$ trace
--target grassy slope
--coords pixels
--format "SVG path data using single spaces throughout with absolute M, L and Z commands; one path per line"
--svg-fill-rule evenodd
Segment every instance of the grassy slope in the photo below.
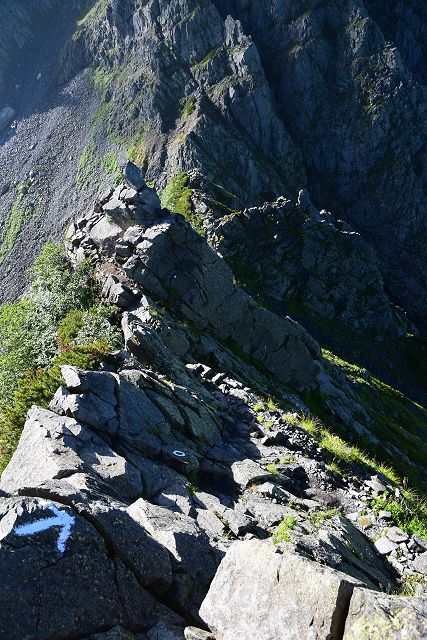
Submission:
M 324 349 L 325 364 L 331 374 L 337 369 L 345 374 L 351 386 L 355 399 L 369 415 L 372 421 L 368 430 L 379 439 L 379 445 L 365 441 L 332 419 L 325 406 L 325 399 L 319 391 L 307 393 L 304 398 L 310 409 L 324 421 L 334 432 L 351 441 L 383 463 L 392 465 L 402 479 L 408 479 L 411 485 L 423 493 L 427 493 L 427 412 L 425 408 L 409 399 L 402 393 L 394 389 L 377 378 L 368 374 L 365 369 L 344 360 Z

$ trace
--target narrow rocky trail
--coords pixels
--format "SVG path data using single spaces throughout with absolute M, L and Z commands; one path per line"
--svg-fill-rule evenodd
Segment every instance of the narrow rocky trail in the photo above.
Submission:
M 94 260 L 103 298 L 119 306 L 124 347 L 108 356 L 99 371 L 85 371 L 69 365 L 61 368 L 63 382 L 46 409 L 31 407 L 20 442 L 0 481 L 0 593 L 0 630 L 0 640 L 244 640 L 371 640 L 379 633 L 382 640 L 401 640 L 400 630 L 413 640 L 425 639 L 427 616 L 423 575 L 427 570 L 427 541 L 392 524 L 392 513 L 375 509 L 376 501 L 401 491 L 373 467 L 354 465 L 348 474 L 337 473 L 333 455 L 318 443 L 297 390 L 315 387 L 320 376 L 332 390 L 333 382 L 324 369 L 318 345 L 300 325 L 264 309 L 237 286 L 227 265 L 183 218 L 161 208 L 157 194 L 146 186 L 134 164 L 125 168 L 126 184 L 120 184 L 70 227 L 65 244 L 73 264 L 85 257 Z M 401 584 L 415 575 L 419 589 L 414 597 L 395 596 Z

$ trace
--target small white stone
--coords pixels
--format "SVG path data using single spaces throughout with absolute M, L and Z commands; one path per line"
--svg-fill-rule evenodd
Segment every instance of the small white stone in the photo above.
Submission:
M 382 555 L 386 555 L 390 553 L 394 550 L 398 548 L 398 545 L 390 540 L 385 536 L 383 536 L 377 540 L 374 544 L 378 552 Z

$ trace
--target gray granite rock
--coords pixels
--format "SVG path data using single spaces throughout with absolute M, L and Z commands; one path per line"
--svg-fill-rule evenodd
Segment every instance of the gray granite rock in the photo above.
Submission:
M 129 508 L 130 515 L 147 530 L 153 538 L 167 549 L 171 555 L 174 573 L 174 581 L 168 593 L 169 601 L 173 603 L 180 608 L 190 612 L 192 616 L 198 619 L 198 610 L 219 564 L 220 556 L 216 549 L 211 546 L 208 537 L 197 525 L 194 520 L 185 515 L 173 512 L 163 507 L 153 505 L 142 499 L 140 499 Z
M 125 628 L 148 625 L 157 606 L 157 601 L 139 583 L 130 569 L 114 554 L 109 550 L 103 538 L 87 520 L 61 504 L 30 498 L 1 499 L 0 508 L 0 565 L 3 578 L 0 590 L 1 611 L 0 616 L 0 635 L 11 640 L 21 640 L 25 637 L 45 640 L 78 635 L 82 637 L 103 628 L 112 628 L 121 623 Z M 66 514 L 71 519 L 71 525 L 65 536 L 61 548 L 58 526 L 43 524 L 43 520 L 55 517 L 53 506 L 62 517 Z M 38 533 L 37 524 L 41 522 L 42 527 Z M 14 622 L 10 624 L 11 614 Z
M 392 596 L 363 589 L 356 588 L 353 593 L 345 626 L 343 640 L 371 640 L 376 637 L 382 640 L 400 640 L 407 638 L 413 640 L 421 640 L 427 636 L 427 599 Z
M 420 555 L 417 556 L 413 562 L 413 566 L 416 571 L 427 577 L 427 552 L 425 552 Z
M 398 548 L 398 545 L 394 542 L 390 540 L 386 536 L 382 536 L 375 542 L 375 546 L 379 553 L 383 555 L 386 555 Z
M 342 574 L 302 558 L 290 552 L 278 553 L 270 541 L 254 541 L 237 542 L 232 545 L 221 564 L 200 610 L 201 616 L 219 640 L 231 640 L 236 638 L 251 640 L 255 637 L 266 637 L 284 640 L 316 637 L 320 640 L 331 638 L 338 639 L 344 626 L 347 608 L 356 582 Z
M 11 461 L 1 477 L 0 484 L 2 489 L 12 493 L 31 485 L 36 486 L 42 482 L 55 479 L 66 478 L 77 473 L 85 473 L 101 479 L 105 482 L 114 495 L 127 499 L 137 496 L 142 491 L 142 483 L 140 475 L 135 467 L 124 458 L 115 452 L 97 435 L 71 418 L 62 417 L 50 411 L 34 407 L 30 411 L 19 445 Z
M 316 371 L 315 361 L 320 357 L 320 348 L 314 339 L 297 323 L 289 318 L 277 316 L 259 305 L 233 282 L 233 274 L 224 260 L 194 230 L 183 218 L 166 213 L 156 216 L 141 212 L 137 215 L 127 211 L 120 217 L 116 214 L 113 222 L 103 216 L 87 223 L 86 227 L 100 254 L 115 256 L 116 239 L 120 236 L 119 227 L 124 231 L 135 221 L 143 224 L 142 231 L 135 238 L 137 244 L 123 265 L 117 265 L 127 279 L 145 290 L 157 301 L 168 307 L 172 304 L 182 318 L 195 324 L 229 346 L 234 351 L 242 351 L 247 357 L 260 364 L 281 381 L 301 388 L 313 381 Z M 138 318 L 126 317 L 124 323 L 126 342 L 135 352 L 135 343 L 139 345 L 149 337 L 147 328 L 141 328 Z M 78 237 L 71 234 L 67 239 L 70 253 L 75 261 L 84 247 Z M 115 212 L 120 205 L 121 192 L 118 186 L 110 202 Z M 182 351 L 175 338 L 171 335 L 169 341 L 172 350 Z M 109 207 L 108 203 L 103 206 L 104 211 Z M 110 247 L 114 239 L 114 250 Z M 135 337 L 135 330 L 141 335 Z
M 215 640 L 214 636 L 208 632 L 198 628 L 194 627 L 187 627 L 184 631 L 185 640 Z

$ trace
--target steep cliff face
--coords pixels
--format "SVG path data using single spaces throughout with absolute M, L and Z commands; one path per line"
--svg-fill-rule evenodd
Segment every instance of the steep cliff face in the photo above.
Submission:
M 369 245 L 355 270 L 360 272 L 367 261 L 375 294 L 366 282 L 358 315 L 340 306 L 340 286 L 332 284 L 334 303 L 313 306 L 310 295 L 299 289 L 297 303 L 310 306 L 323 318 L 339 320 L 352 329 L 368 326 L 396 335 L 412 328 L 412 321 L 422 330 L 425 323 L 426 293 L 424 140 L 426 126 L 422 36 L 425 23 L 422 5 L 395 2 L 385 13 L 380 2 L 356 0 L 341 2 L 281 3 L 190 1 L 154 2 L 99 0 L 87 6 L 77 24 L 75 13 L 63 17 L 64 31 L 57 44 L 66 44 L 61 64 L 47 73 L 67 82 L 62 93 L 51 93 L 55 101 L 68 94 L 75 108 L 59 115 L 67 130 L 63 140 L 55 138 L 53 147 L 65 148 L 67 167 L 58 161 L 51 196 L 37 203 L 48 181 L 39 153 L 31 153 L 31 163 L 39 168 L 40 189 L 33 189 L 32 211 L 42 209 L 47 219 L 45 233 L 61 234 L 72 210 L 66 205 L 58 222 L 56 194 L 60 183 L 73 202 L 74 209 L 82 207 L 114 176 L 118 161 L 126 154 L 143 166 L 147 177 L 162 192 L 175 178 L 205 196 L 197 219 L 222 218 L 248 207 L 259 207 L 282 196 L 297 200 L 299 190 L 307 187 L 316 209 L 328 208 L 334 220 L 345 220 Z M 24 167 L 20 129 L 24 125 L 25 113 L 22 122 L 2 148 L 9 174 L 16 175 L 13 186 L 2 198 L 3 228 L 2 271 L 5 276 L 5 295 L 11 296 L 17 283 L 10 267 L 25 264 L 15 227 L 6 221 L 13 206 L 21 211 L 21 237 L 26 243 L 34 230 L 31 220 L 36 217 L 17 201 L 19 184 L 25 184 L 29 176 L 10 164 L 15 155 Z M 276 300 L 290 303 L 299 282 L 293 277 L 288 288 L 280 268 L 274 278 L 260 279 L 261 289 L 269 289 Z M 339 235 L 329 234 L 327 252 L 344 261 Z M 177 192 L 174 204 L 185 210 L 185 196 Z M 355 235 L 353 255 L 360 254 L 360 244 Z M 397 304 L 407 314 L 393 315 Z M 41 98 L 38 109 L 50 108 Z M 189 215 L 198 207 L 189 201 Z M 78 182 L 77 196 L 70 190 Z
M 426 303 L 425 258 L 423 239 L 426 235 L 424 185 L 425 90 L 422 75 L 411 73 L 423 50 L 414 53 L 409 39 L 415 30 L 396 24 L 396 35 L 377 23 L 378 5 L 371 7 L 360 0 L 340 3 L 314 2 L 308 7 L 303 2 L 267 6 L 263 3 L 229 2 L 146 4 L 131 1 L 127 6 L 111 4 L 99 26 L 81 31 L 78 38 L 86 62 L 105 64 L 99 54 L 107 33 L 113 87 L 115 62 L 122 64 L 123 74 L 116 88 L 117 102 L 131 99 L 133 112 L 151 133 L 143 150 L 149 177 L 157 179 L 160 186 L 173 175 L 195 167 L 237 196 L 234 207 L 258 205 L 268 197 L 294 193 L 307 183 L 315 203 L 352 222 L 378 253 L 385 282 L 393 301 L 401 305 L 423 326 Z M 136 72 L 136 62 L 154 75 L 128 83 L 125 78 L 127 65 Z M 112 101 L 112 122 L 115 109 L 124 109 Z M 122 127 L 124 117 L 121 112 L 117 119 Z M 152 51 L 163 52 L 153 59 Z M 398 4 L 393 11 L 400 16 Z
M 426 235 L 424 142 L 426 127 L 426 95 L 422 74 L 412 74 L 423 55 L 420 45 L 415 51 L 411 41 L 422 36 L 423 11 L 416 13 L 417 3 L 402 12 L 402 3 L 395 3 L 385 11 L 382 3 L 365 3 L 361 1 L 323 2 L 300 2 L 275 4 L 268 7 L 263 3 L 248 3 L 238 0 L 233 3 L 219 2 L 224 16 L 229 13 L 242 22 L 245 32 L 251 34 L 261 54 L 262 61 L 280 108 L 280 113 L 289 131 L 303 154 L 311 194 L 319 206 L 327 205 L 336 215 L 344 216 L 356 226 L 374 246 L 380 257 L 386 286 L 394 300 L 407 308 L 424 326 L 426 303 L 425 256 L 422 239 Z M 395 25 L 383 31 L 375 19 L 381 11 L 385 16 L 380 22 Z M 412 28 L 404 26 L 405 16 L 409 21 L 413 16 Z
M 290 253 L 275 244 L 279 265 L 271 276 L 262 268 L 256 284 L 283 305 L 305 307 L 326 321 L 337 321 L 354 331 L 367 327 L 376 334 L 398 335 L 412 329 L 410 319 L 422 330 L 426 305 L 424 181 L 425 92 L 422 75 L 424 12 L 415 2 L 409 7 L 396 2 L 391 11 L 381 11 L 381 2 L 313 2 L 309 9 L 299 2 L 267 6 L 263 3 L 179 2 L 98 1 L 85 7 L 77 24 L 75 13 L 68 13 L 62 22 L 67 26 L 50 56 L 57 59 L 64 44 L 63 60 L 46 73 L 67 82 L 61 92 L 52 89 L 53 102 L 69 96 L 74 107 L 59 113 L 67 134 L 45 146 L 43 155 L 34 150 L 24 155 L 19 131 L 24 129 L 25 114 L 12 137 L 8 136 L 2 150 L 9 175 L 16 176 L 0 203 L 4 219 L 1 258 L 5 284 L 3 296 L 12 296 L 17 286 L 15 266 L 26 266 L 23 248 L 34 235 L 35 226 L 45 219 L 40 236 L 61 235 L 74 209 L 82 207 L 114 177 L 118 162 L 126 154 L 143 166 L 148 180 L 154 181 L 159 190 L 174 191 L 176 180 L 187 189 L 175 189 L 175 205 L 198 222 L 205 220 L 207 234 L 214 235 L 218 221 L 249 207 L 261 207 L 283 195 L 296 202 L 299 190 L 307 187 L 316 211 L 325 207 L 333 214 L 330 220 L 345 220 L 349 226 L 343 249 L 342 234 L 329 234 L 328 239 L 311 245 L 316 258 L 308 270 L 301 249 Z M 343 275 L 343 285 L 316 274 L 316 265 L 330 262 L 321 255 L 327 241 L 330 258 L 343 263 L 343 250 L 353 258 L 340 272 L 371 274 L 359 280 L 361 291 L 350 305 L 341 301 L 343 290 L 353 288 Z M 22 204 L 18 188 L 25 185 L 34 166 L 39 182 Z M 62 207 L 58 221 L 58 188 L 74 200 Z M 51 162 L 58 148 L 68 162 Z M 40 94 L 37 109 L 46 110 L 46 96 Z M 327 302 L 318 302 L 325 287 L 331 294 Z M 305 286 L 294 274 L 307 272 Z M 185 194 L 199 192 L 198 203 Z M 359 233 L 367 245 L 363 250 L 355 232 Z M 49 199 L 40 196 L 52 184 Z M 20 221 L 10 220 L 12 208 Z M 29 113 L 37 106 L 30 100 Z

